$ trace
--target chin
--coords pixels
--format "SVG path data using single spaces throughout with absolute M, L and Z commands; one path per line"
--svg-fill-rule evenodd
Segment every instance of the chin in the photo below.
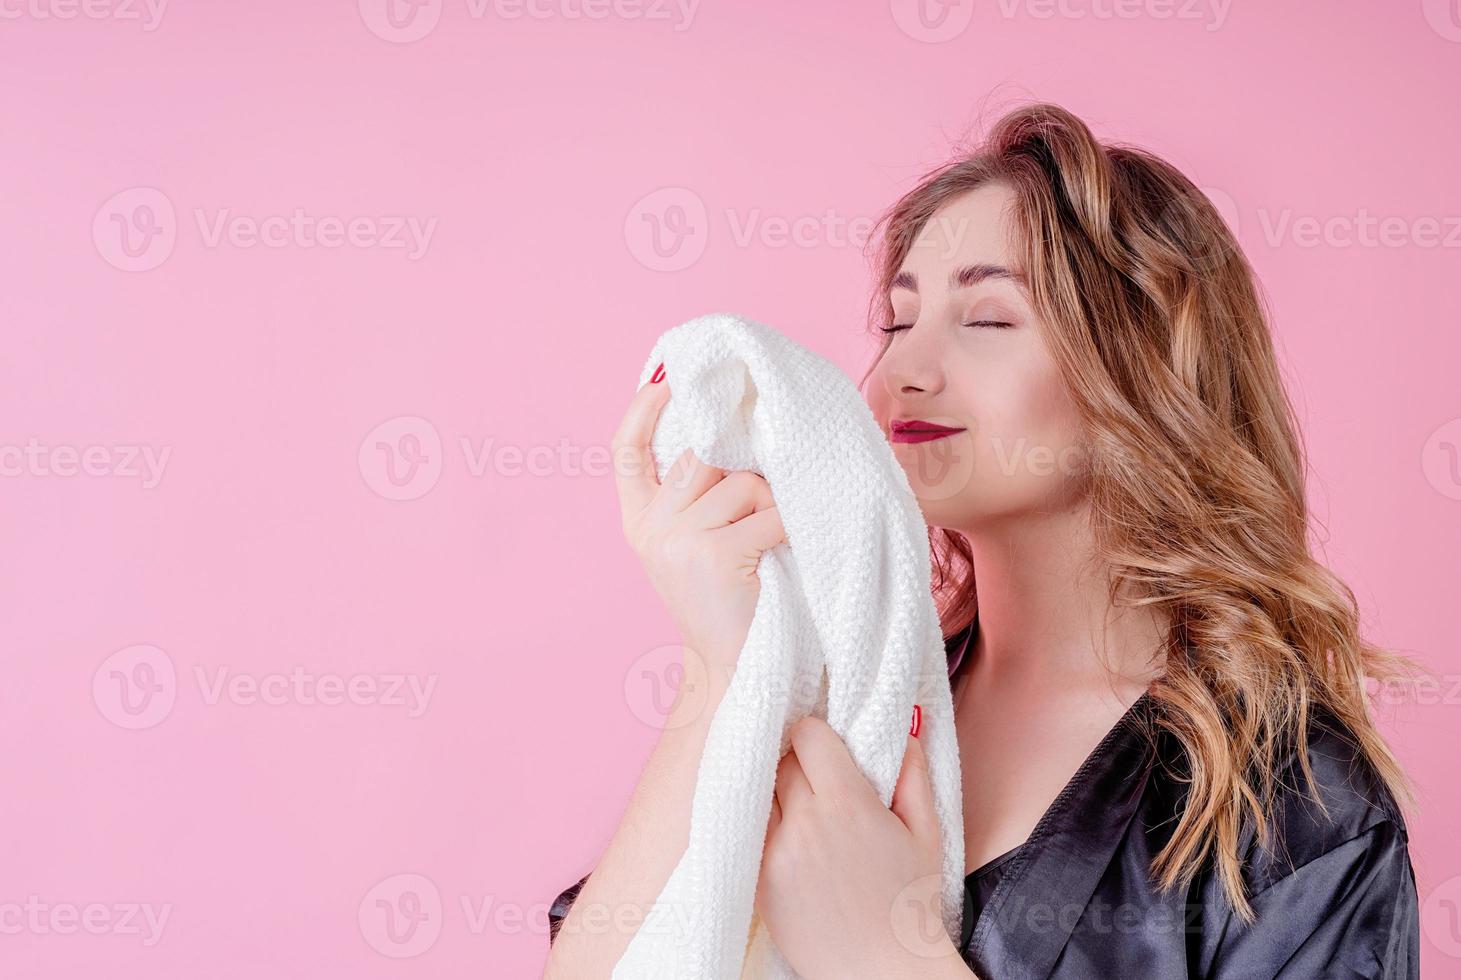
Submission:
M 951 461 L 947 455 L 932 455 L 927 448 L 931 443 L 894 444 L 896 458 L 904 471 L 910 486 L 926 516 L 936 511 L 944 513 L 958 509 L 958 498 L 968 499 L 975 473 L 973 461 L 965 456 L 957 456 Z
M 945 496 L 930 495 L 925 493 L 926 488 L 913 487 L 914 493 L 926 524 L 936 527 L 950 527 L 961 526 L 967 516 Z

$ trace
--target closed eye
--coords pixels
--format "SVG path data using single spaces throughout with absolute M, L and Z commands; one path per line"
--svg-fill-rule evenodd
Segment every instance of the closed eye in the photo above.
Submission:
M 961 323 L 960 326 L 973 327 L 985 327 L 993 329 L 1005 329 L 1013 327 L 1012 322 L 981 320 L 968 323 Z M 891 334 L 910 329 L 912 325 L 906 324 L 895 324 L 888 327 L 879 328 L 882 333 Z

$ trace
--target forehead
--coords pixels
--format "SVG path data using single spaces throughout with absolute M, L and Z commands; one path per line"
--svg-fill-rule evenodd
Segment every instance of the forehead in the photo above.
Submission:
M 1015 199 L 1013 192 L 1004 184 L 992 183 L 961 194 L 947 201 L 921 228 L 902 264 L 902 268 L 913 271 L 928 270 L 978 263 L 985 263 L 1015 268 L 1017 263 L 1011 236 L 1013 225 L 1011 220 Z M 919 276 L 923 288 L 934 281 L 930 276 Z

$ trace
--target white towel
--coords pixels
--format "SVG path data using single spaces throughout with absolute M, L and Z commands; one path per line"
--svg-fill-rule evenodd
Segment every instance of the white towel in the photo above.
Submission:
M 797 978 L 753 910 L 777 765 L 790 746 L 789 727 L 809 713 L 827 719 L 885 805 L 889 805 L 906 750 L 913 704 L 922 705 L 924 743 L 942 839 L 942 923 L 953 941 L 960 937 L 964 897 L 964 853 L 960 770 L 944 642 L 933 599 L 927 526 L 903 470 L 855 383 L 837 366 L 766 326 L 731 314 L 708 314 L 667 330 L 644 362 L 640 386 L 663 361 L 671 392 L 650 442 L 660 480 L 686 447 L 711 466 L 759 473 L 768 481 L 788 539 L 761 556 L 759 600 L 729 687 L 711 722 L 694 792 L 687 848 L 612 974 L 613 980 L 789 980 Z

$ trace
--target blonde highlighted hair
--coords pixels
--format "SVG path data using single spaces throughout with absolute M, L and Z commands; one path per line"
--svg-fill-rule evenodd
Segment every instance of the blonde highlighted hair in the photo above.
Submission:
M 1252 269 L 1211 201 L 1175 167 L 1139 147 L 1099 143 L 1081 119 L 1053 104 L 1033 104 L 1004 114 L 976 148 L 926 175 L 880 219 L 870 329 L 891 325 L 890 286 L 920 229 L 950 199 L 995 181 L 1013 190 L 1016 248 L 1046 340 L 1073 397 L 1090 451 L 1089 489 L 1097 554 L 1112 569 L 1112 605 L 1149 605 L 1171 614 L 1163 674 L 1150 688 L 1157 724 L 1175 736 L 1186 754 L 1186 801 L 1178 823 L 1150 871 L 1163 888 L 1187 883 L 1209 859 L 1239 917 L 1254 919 L 1241 877 L 1240 833 L 1247 820 L 1267 848 L 1280 766 L 1294 748 L 1312 798 L 1319 799 L 1304 747 L 1315 708 L 1326 707 L 1342 722 L 1392 797 L 1414 804 L 1408 780 L 1370 718 L 1365 682 L 1405 678 L 1419 670 L 1413 662 L 1363 640 L 1354 593 L 1309 552 L 1305 457 L 1292 405 L 1281 382 L 1265 308 Z M 956 531 L 930 528 L 936 590 L 946 635 L 969 624 L 978 608 L 969 544 Z

